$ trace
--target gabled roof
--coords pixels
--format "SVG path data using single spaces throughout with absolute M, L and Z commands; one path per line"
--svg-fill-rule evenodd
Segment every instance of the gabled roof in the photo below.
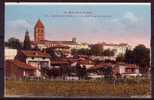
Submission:
M 55 60 L 50 62 L 52 64 L 68 64 L 70 62 L 61 60 L 57 61 Z
M 18 60 L 6 60 L 6 63 L 8 63 L 12 65 L 14 64 L 15 65 L 19 68 L 30 70 L 34 70 L 37 69 L 29 64 L 27 64 Z
M 46 43 L 57 44 L 67 44 L 74 45 L 78 43 L 71 41 L 53 41 L 45 40 L 42 42 Z
M 49 58 L 51 56 L 47 53 L 39 51 L 27 50 L 21 50 L 20 52 L 27 57 L 45 57 Z

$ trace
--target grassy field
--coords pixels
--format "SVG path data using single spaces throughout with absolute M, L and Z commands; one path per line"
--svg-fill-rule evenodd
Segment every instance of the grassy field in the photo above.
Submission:
M 30 96 L 132 96 L 133 95 L 142 96 L 140 95 L 145 96 L 150 95 L 150 83 L 148 80 L 144 80 L 137 82 L 134 81 L 124 82 L 114 85 L 113 83 L 106 81 L 84 81 L 57 81 L 59 80 L 53 81 L 49 81 L 45 80 L 39 81 L 35 80 L 19 81 L 8 80 L 4 83 L 6 83 L 5 94 L 7 96 L 19 95 Z

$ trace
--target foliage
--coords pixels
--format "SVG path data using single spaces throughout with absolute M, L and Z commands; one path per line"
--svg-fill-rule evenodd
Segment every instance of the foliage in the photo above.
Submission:
M 91 51 L 89 49 L 85 49 L 84 48 L 80 49 L 72 49 L 71 51 L 72 55 L 91 55 Z
M 125 58 L 125 62 L 129 64 L 134 64 L 135 63 L 134 59 L 134 55 L 133 50 L 131 50 L 127 49 L 125 55 L 124 54 Z
M 116 62 L 124 62 L 125 60 L 125 58 L 123 54 L 119 54 L 116 58 Z
M 147 48 L 143 45 L 139 45 L 135 47 L 133 51 L 134 55 L 135 63 L 140 66 L 140 70 L 142 74 L 143 73 L 147 72 L 150 65 L 150 49 Z
M 146 73 L 147 72 L 149 67 L 150 67 L 150 49 L 145 47 L 144 45 L 138 45 L 132 50 L 126 50 L 125 57 L 125 61 L 126 63 L 137 64 L 139 67 L 141 73 Z
M 52 59 L 54 59 L 58 58 L 55 53 L 54 49 L 50 48 L 46 48 L 45 51 L 49 54 Z
M 19 39 L 17 39 L 12 37 L 10 38 L 9 38 L 7 43 L 6 43 L 8 47 L 15 49 L 21 49 L 22 48 L 22 44 Z
M 91 46 L 91 51 L 92 55 L 98 56 L 102 56 L 103 52 L 103 49 L 101 44 L 96 44 Z
M 78 62 L 76 66 L 76 70 L 77 76 L 80 78 L 78 79 L 83 79 L 87 78 L 87 73 L 86 66 L 83 66 L 83 69 L 79 63 Z
M 110 57 L 115 55 L 115 54 L 114 50 L 107 49 L 103 51 L 103 55 L 105 56 L 109 56 Z

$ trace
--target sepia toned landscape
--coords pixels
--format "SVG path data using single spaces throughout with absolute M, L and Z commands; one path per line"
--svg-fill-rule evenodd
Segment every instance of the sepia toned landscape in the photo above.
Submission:
M 7 4 L 6 9 L 5 28 L 6 32 L 5 45 L 5 96 L 21 96 L 25 97 L 32 96 L 37 97 L 41 96 L 54 97 L 54 96 L 61 97 L 82 97 L 80 96 L 103 97 L 150 97 L 151 93 L 150 74 L 150 17 L 150 7 L 148 4 L 142 5 L 111 5 L 98 5 L 89 5 L 86 10 L 85 5 L 76 5 L 72 6 L 68 5 L 58 5 L 59 7 L 52 5 L 15 5 Z M 114 13 L 123 8 L 123 10 L 117 14 Z M 111 6 L 110 13 L 105 13 Z M 16 10 L 15 14 L 12 13 Z M 135 10 L 131 8 L 136 8 Z

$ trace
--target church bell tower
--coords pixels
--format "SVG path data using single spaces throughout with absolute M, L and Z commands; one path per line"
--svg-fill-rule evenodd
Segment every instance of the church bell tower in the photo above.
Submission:
M 44 26 L 41 20 L 39 19 L 35 25 L 34 30 L 34 40 L 35 42 L 39 42 L 44 40 Z

